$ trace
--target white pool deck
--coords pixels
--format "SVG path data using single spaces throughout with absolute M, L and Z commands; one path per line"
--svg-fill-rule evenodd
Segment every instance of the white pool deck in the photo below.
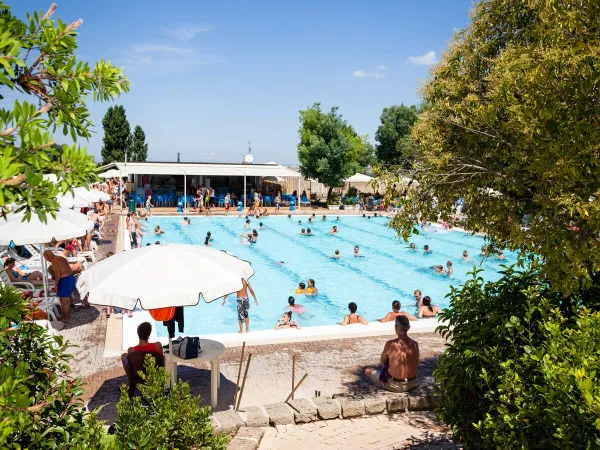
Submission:
M 367 325 L 357 324 L 342 326 L 336 324 L 320 326 L 310 326 L 299 329 L 265 330 L 252 331 L 252 323 L 250 323 L 251 332 L 241 334 L 237 332 L 197 335 L 201 338 L 216 340 L 228 347 L 242 346 L 244 342 L 248 345 L 263 345 L 313 341 L 376 336 L 394 336 L 394 322 L 381 323 L 377 322 L 372 322 Z M 138 344 L 137 326 L 143 322 L 155 323 L 149 312 L 138 307 L 131 318 L 123 315 L 122 325 L 123 329 L 121 351 Z M 432 332 L 441 324 L 436 318 L 412 320 L 410 334 Z M 124 215 L 120 220 L 119 232 L 117 238 L 117 251 L 126 251 L 131 250 L 129 239 L 124 238 L 128 235 Z M 153 327 L 150 341 L 159 341 L 167 345 L 168 337 L 158 337 L 156 327 Z M 215 301 L 211 304 L 205 302 L 201 307 L 215 307 Z M 238 324 L 232 321 L 232 329 L 237 330 Z M 176 333 L 176 336 L 191 336 L 185 333 Z M 162 216 L 159 217 L 180 217 L 182 215 Z M 233 213 L 230 217 L 238 218 Z M 344 318 L 340 317 L 340 321 Z

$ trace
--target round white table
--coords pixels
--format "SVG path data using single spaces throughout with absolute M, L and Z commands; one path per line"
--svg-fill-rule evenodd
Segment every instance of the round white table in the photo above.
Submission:
M 177 363 L 195 363 L 205 361 L 209 361 L 211 365 L 211 407 L 216 409 L 218 397 L 218 389 L 220 386 L 220 359 L 225 350 L 225 346 L 220 342 L 208 339 L 204 339 L 200 338 L 200 346 L 202 351 L 197 358 L 187 359 L 183 359 L 173 355 L 167 355 L 167 361 L 171 360 L 170 367 L 171 378 L 173 385 L 177 380 Z

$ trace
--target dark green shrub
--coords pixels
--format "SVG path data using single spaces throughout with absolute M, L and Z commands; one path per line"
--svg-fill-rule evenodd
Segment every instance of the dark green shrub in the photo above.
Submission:
M 192 396 L 187 383 L 178 381 L 169 392 L 165 394 L 165 387 L 170 375 L 162 368 L 157 368 L 154 359 L 147 355 L 145 364 L 147 373 L 142 375 L 145 383 L 137 385 L 148 406 L 143 406 L 140 396 L 130 401 L 126 385 L 121 387 L 121 398 L 117 406 L 118 415 L 113 445 L 115 449 L 196 449 L 215 450 L 226 449 L 226 439 L 213 435 L 213 429 L 210 418 L 210 407 L 200 407 L 198 398 Z
M 438 330 L 452 339 L 446 351 L 440 358 L 434 375 L 439 386 L 439 413 L 441 418 L 452 427 L 455 437 L 468 449 L 496 448 L 509 449 L 580 449 L 600 448 L 600 390 L 597 383 L 600 370 L 600 313 L 581 306 L 588 293 L 566 298 L 551 290 L 540 269 L 515 270 L 511 267 L 504 270 L 502 278 L 496 282 L 485 284 L 475 271 L 472 278 L 459 288 L 453 288 L 450 294 L 450 306 L 441 317 L 449 322 Z

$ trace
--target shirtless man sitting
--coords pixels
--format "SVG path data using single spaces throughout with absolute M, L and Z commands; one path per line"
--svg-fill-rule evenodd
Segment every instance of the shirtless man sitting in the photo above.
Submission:
M 51 250 L 46 250 L 43 255 L 46 260 L 52 264 L 53 271 L 56 282 L 57 290 L 57 295 L 60 299 L 62 314 L 63 315 L 58 319 L 67 323 L 70 319 L 70 299 L 76 284 L 76 279 L 73 274 L 73 270 L 68 262 L 64 257 L 56 255 Z
M 377 320 L 380 322 L 385 322 L 394 321 L 397 317 L 401 316 L 405 316 L 411 321 L 415 321 L 418 319 L 406 312 L 400 310 L 402 304 L 398 300 L 392 301 L 392 311 L 387 313 L 385 317 Z
M 395 330 L 398 337 L 387 342 L 380 357 L 380 361 L 384 366 L 381 370 L 369 368 L 365 370 L 366 375 L 377 385 L 389 391 L 398 393 L 410 391 L 417 387 L 418 383 L 417 377 L 419 360 L 419 347 L 417 342 L 408 337 L 407 333 L 410 328 L 410 324 L 408 318 L 404 316 L 398 316 L 395 320 Z

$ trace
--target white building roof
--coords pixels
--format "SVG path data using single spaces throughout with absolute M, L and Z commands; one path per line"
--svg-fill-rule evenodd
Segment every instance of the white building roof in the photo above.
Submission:
M 269 176 L 276 177 L 301 177 L 300 173 L 281 165 L 265 164 L 239 164 L 217 163 L 194 163 L 160 162 L 129 162 L 126 164 L 122 162 L 115 162 L 101 168 L 103 171 L 113 168 L 129 174 L 150 175 L 188 175 L 229 176 L 260 176 L 265 177 Z

